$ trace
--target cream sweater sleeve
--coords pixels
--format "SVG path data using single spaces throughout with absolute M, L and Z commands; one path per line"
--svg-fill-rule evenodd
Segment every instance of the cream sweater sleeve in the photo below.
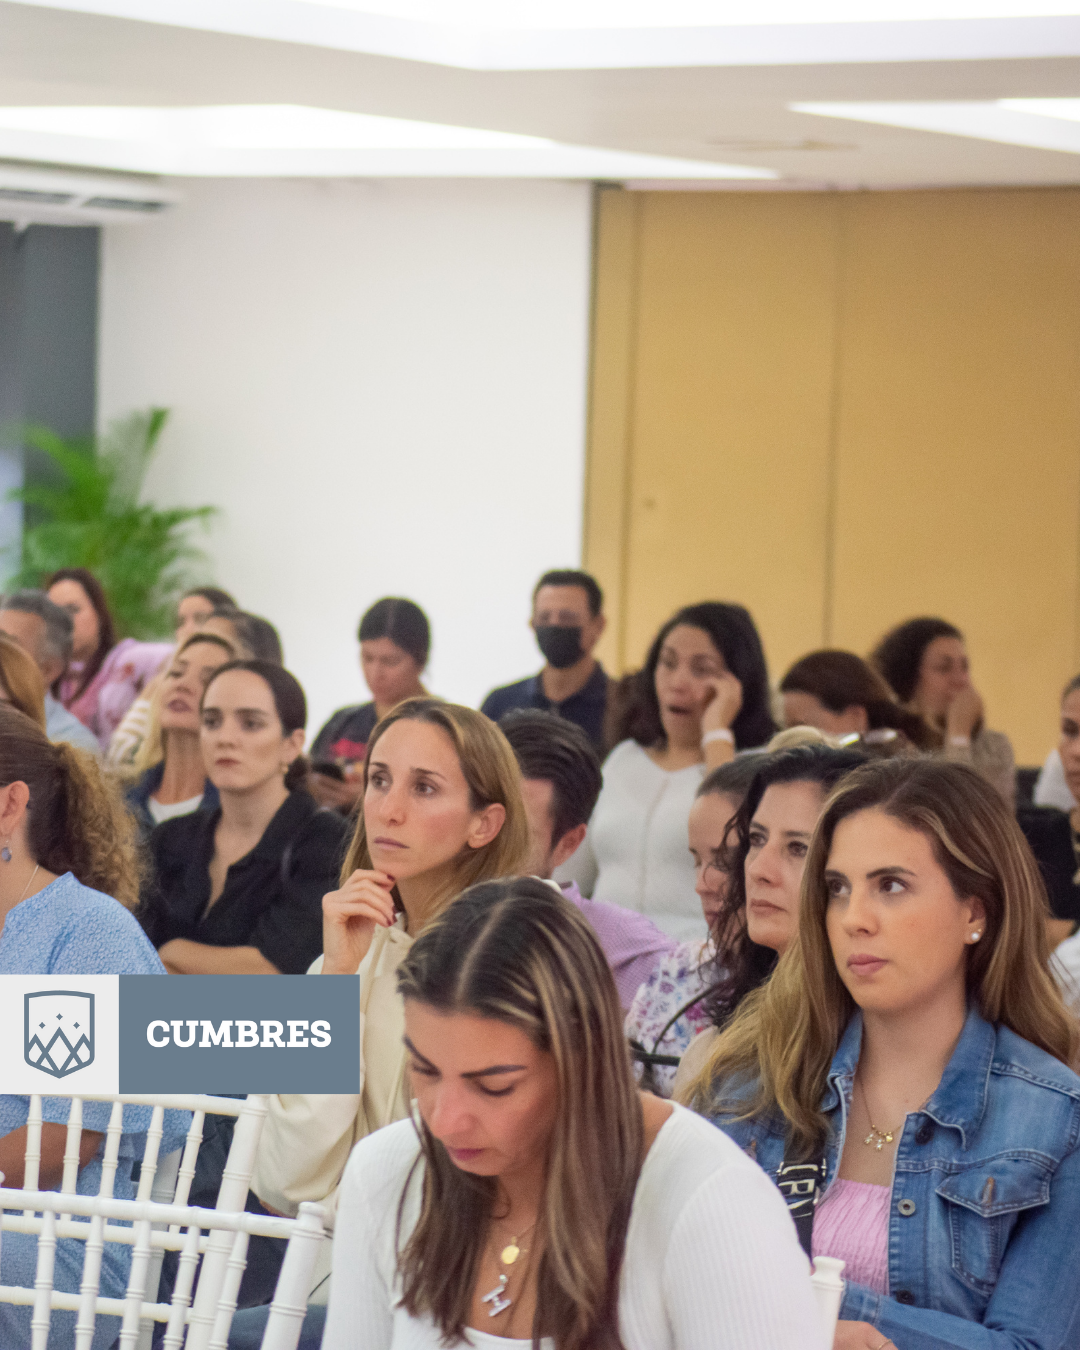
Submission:
M 284 1214 L 295 1215 L 302 1200 L 326 1202 L 336 1189 L 354 1143 L 367 1131 L 359 1095 L 330 1095 L 294 1094 L 271 1096 L 250 1186 L 263 1203 Z

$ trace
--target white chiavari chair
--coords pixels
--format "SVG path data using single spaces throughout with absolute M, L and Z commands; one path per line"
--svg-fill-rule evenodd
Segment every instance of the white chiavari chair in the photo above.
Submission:
M 148 1350 L 154 1320 L 167 1322 L 165 1350 L 224 1350 L 246 1260 L 247 1241 L 251 1234 L 290 1239 L 288 1276 L 284 1265 L 266 1334 L 283 1350 L 295 1346 L 303 1316 L 303 1298 L 292 1288 L 298 1269 L 308 1279 L 322 1238 L 321 1210 L 310 1206 L 296 1221 L 244 1214 L 250 1178 L 267 1105 L 266 1096 L 250 1096 L 245 1100 L 198 1095 L 118 1096 L 71 1098 L 59 1192 L 38 1192 L 42 1124 L 40 1096 L 30 1098 L 23 1188 L 19 1192 L 0 1189 L 0 1230 L 34 1233 L 39 1238 L 34 1291 L 0 1285 L 0 1302 L 30 1304 L 33 1350 L 45 1350 L 52 1308 L 76 1312 L 74 1350 L 90 1350 L 97 1314 L 120 1316 L 119 1350 Z M 187 1205 L 207 1113 L 238 1118 L 214 1210 L 196 1210 Z M 132 1201 L 113 1198 L 125 1105 L 152 1107 L 136 1194 Z M 102 1156 L 101 1182 L 97 1196 L 76 1195 L 85 1101 L 110 1102 L 112 1107 Z M 117 1241 L 133 1248 L 124 1299 L 107 1298 L 99 1294 L 104 1243 Z M 73 1237 L 85 1243 L 80 1293 L 70 1294 L 53 1289 L 56 1241 Z M 166 1110 L 192 1112 L 183 1148 L 159 1160 Z M 170 1304 L 156 1304 L 161 1263 L 165 1249 L 179 1252 L 177 1281 Z M 23 1213 L 10 1212 L 18 1203 Z

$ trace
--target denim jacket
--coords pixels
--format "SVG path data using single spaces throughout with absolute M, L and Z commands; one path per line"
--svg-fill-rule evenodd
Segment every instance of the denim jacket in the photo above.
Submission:
M 972 1009 L 939 1086 L 922 1110 L 908 1114 L 898 1143 L 888 1222 L 888 1296 L 848 1282 L 840 1317 L 870 1323 L 902 1350 L 1078 1350 L 1080 1338 L 1080 1079 L 1060 1062 L 1004 1027 L 995 1028 Z M 822 1106 L 833 1127 L 826 1153 L 826 1188 L 835 1179 L 844 1141 L 862 1035 L 862 1014 L 855 1014 L 831 1064 Z M 711 1117 L 774 1178 L 783 1158 L 786 1128 L 779 1117 L 736 1120 L 726 1112 Z

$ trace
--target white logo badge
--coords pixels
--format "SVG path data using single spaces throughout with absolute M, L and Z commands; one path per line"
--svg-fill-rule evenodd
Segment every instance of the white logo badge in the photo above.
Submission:
M 24 1059 L 27 1064 L 59 1079 L 91 1064 L 95 1058 L 94 1011 L 95 994 L 77 991 L 57 990 L 28 993 L 24 995 Z

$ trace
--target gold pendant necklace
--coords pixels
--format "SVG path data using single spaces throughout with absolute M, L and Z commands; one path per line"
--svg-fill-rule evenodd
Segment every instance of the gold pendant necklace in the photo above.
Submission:
M 864 1139 L 864 1144 L 876 1147 L 877 1151 L 881 1151 L 886 1143 L 890 1144 L 894 1143 L 895 1129 L 880 1130 L 873 1124 L 867 1099 L 861 1080 L 856 1080 L 862 1097 L 863 1104 L 867 1119 L 870 1124 L 870 1131 Z
M 500 1272 L 497 1286 L 481 1297 L 481 1302 L 490 1304 L 488 1316 L 494 1318 L 512 1306 L 512 1298 L 505 1293 L 509 1280 L 509 1274 L 505 1270 Z M 527 1254 L 527 1249 L 522 1250 L 519 1240 L 533 1230 L 536 1221 L 519 1235 L 512 1237 L 499 1253 L 497 1259 L 503 1267 L 512 1267 L 522 1255 Z

